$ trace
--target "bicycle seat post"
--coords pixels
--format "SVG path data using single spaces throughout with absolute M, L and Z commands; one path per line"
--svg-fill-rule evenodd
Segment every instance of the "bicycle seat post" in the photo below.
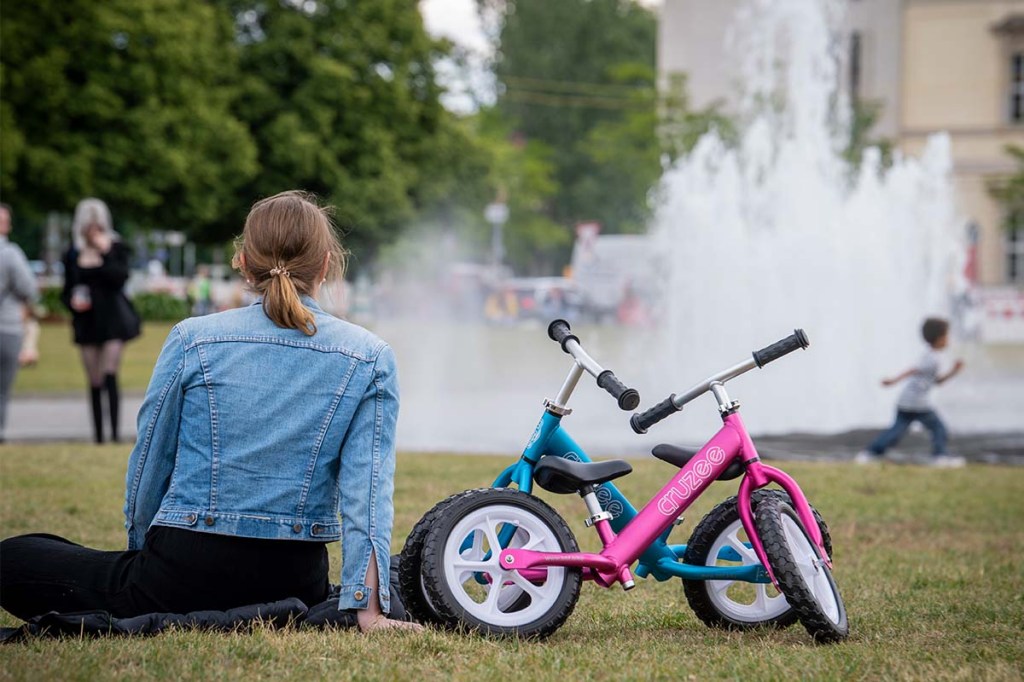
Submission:
M 597 485 L 588 485 L 577 491 L 585 503 L 590 516 L 584 520 L 586 527 L 595 527 L 604 547 L 608 546 L 615 538 L 615 534 L 610 525 L 610 521 L 613 517 L 611 513 L 601 508 L 596 493 Z M 623 589 L 627 591 L 636 586 L 628 566 L 623 566 L 618 573 L 618 577 Z
M 584 520 L 585 526 L 590 527 L 595 526 L 602 542 L 606 547 L 614 538 L 614 533 L 609 526 L 607 522 L 613 518 L 612 514 L 602 508 L 596 494 L 596 486 L 592 485 L 588 485 L 578 491 L 586 506 L 590 516 Z

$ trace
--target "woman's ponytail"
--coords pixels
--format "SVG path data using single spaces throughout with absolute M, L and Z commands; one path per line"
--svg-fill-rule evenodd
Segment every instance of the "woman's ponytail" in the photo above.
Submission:
M 266 313 L 279 327 L 297 329 L 309 336 L 315 335 L 317 328 L 313 313 L 303 305 L 298 292 L 291 278 L 289 271 L 282 266 L 278 266 L 270 270 L 270 275 L 264 295 L 263 306 Z
M 252 288 L 263 297 L 262 305 L 267 316 L 279 327 L 296 329 L 311 337 L 318 331 L 313 312 L 303 304 L 300 295 L 312 295 L 319 283 L 331 276 L 339 276 L 344 272 L 345 252 L 338 240 L 325 209 L 317 205 L 310 196 L 302 192 L 289 191 L 261 200 L 254 205 L 247 218 L 242 236 L 236 242 L 236 251 L 232 264 L 242 271 Z

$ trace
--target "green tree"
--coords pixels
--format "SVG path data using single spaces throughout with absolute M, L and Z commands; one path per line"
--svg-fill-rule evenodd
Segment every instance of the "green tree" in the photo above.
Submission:
M 452 183 L 476 163 L 472 149 L 463 157 L 459 149 L 472 148 L 472 141 L 440 102 L 441 89 L 435 78 L 433 62 L 445 55 L 450 46 L 427 35 L 415 0 L 378 0 L 374 2 L 263 0 L 221 0 L 220 4 L 235 20 L 243 76 L 235 113 L 249 128 L 257 143 L 262 170 L 245 188 L 244 195 L 258 197 L 297 187 L 314 192 L 338 208 L 337 222 L 348 232 L 347 243 L 366 262 L 381 244 L 393 240 L 401 228 L 427 211 L 439 211 L 454 188 Z
M 49 210 L 70 211 L 81 197 L 93 195 L 108 201 L 119 224 L 134 222 L 159 227 L 194 230 L 217 223 L 237 201 L 236 190 L 256 173 L 256 150 L 247 130 L 230 112 L 237 72 L 231 23 L 226 16 L 208 3 L 189 0 L 40 0 L 32 2 L 7 2 L 2 5 L 0 69 L 3 91 L 0 118 L 2 153 L 0 192 L 22 214 L 40 216 Z
M 1004 150 L 1016 164 L 1016 171 L 1010 175 L 990 181 L 988 185 L 989 193 L 1002 204 L 1006 215 L 1014 217 L 1024 211 L 1024 148 L 1016 145 L 1007 145 Z
M 892 165 L 893 143 L 887 138 L 875 137 L 872 132 L 882 113 L 883 103 L 877 100 L 865 100 L 857 97 L 851 105 L 851 119 L 849 128 L 847 145 L 843 153 L 844 158 L 855 167 L 859 167 L 865 151 L 869 148 L 873 147 L 879 150 L 883 167 L 888 167 Z
M 405 232 L 400 239 L 386 248 L 383 257 L 386 265 L 424 278 L 443 277 L 448 260 L 466 260 L 487 263 L 491 257 L 491 227 L 484 219 L 484 209 L 488 203 L 498 200 L 507 202 L 510 217 L 504 227 L 505 263 L 521 274 L 548 274 L 557 270 L 565 261 L 559 257 L 571 243 L 571 232 L 545 216 L 545 209 L 557 191 L 551 150 L 541 142 L 525 140 L 512 134 L 504 118 L 494 108 L 482 110 L 458 122 L 464 138 L 473 143 L 459 148 L 458 174 L 450 178 L 441 199 Z
M 478 133 L 490 156 L 488 186 L 494 198 L 508 203 L 509 218 L 503 229 L 506 262 L 521 274 L 539 275 L 556 272 L 567 259 L 564 257 L 572 243 L 572 232 L 554 221 L 546 211 L 558 194 L 559 186 L 555 178 L 556 168 L 553 150 L 545 143 L 515 134 L 499 111 L 490 108 L 478 116 Z
M 623 178 L 605 164 L 610 156 L 598 148 L 602 138 L 590 132 L 617 126 L 620 139 L 643 137 L 647 160 L 639 185 L 656 178 L 659 171 L 657 148 L 656 105 L 654 81 L 656 18 L 652 12 L 630 0 L 511 0 L 487 4 L 501 16 L 495 71 L 499 86 L 498 109 L 527 140 L 544 143 L 551 151 L 559 191 L 547 209 L 548 218 L 568 228 L 582 220 L 599 220 L 610 231 L 620 231 L 636 212 L 635 203 L 644 204 L 644 196 L 637 197 L 632 178 Z M 636 112 L 646 113 L 646 118 L 629 116 Z M 634 192 L 622 188 L 629 184 Z
M 576 189 L 582 204 L 600 208 L 602 221 L 619 232 L 641 232 L 646 229 L 654 204 L 651 192 L 656 187 L 664 166 L 687 154 L 703 134 L 714 127 L 728 140 L 734 136 L 733 124 L 713 107 L 696 111 L 690 107 L 683 76 L 675 75 L 657 94 L 654 88 L 654 73 L 649 67 L 628 62 L 612 70 L 612 77 L 623 82 L 646 83 L 646 87 L 636 89 L 629 98 L 636 105 L 625 110 L 619 118 L 601 121 L 592 127 L 577 147 L 590 163 L 591 171 L 577 182 Z

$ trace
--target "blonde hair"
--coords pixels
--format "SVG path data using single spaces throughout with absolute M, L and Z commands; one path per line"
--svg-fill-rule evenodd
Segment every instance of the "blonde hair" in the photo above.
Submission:
M 263 297 L 262 305 L 265 312 L 279 327 L 296 329 L 311 337 L 317 330 L 313 313 L 301 303 L 300 294 L 310 295 L 323 273 L 325 258 L 329 258 L 325 279 L 343 276 L 347 256 L 334 230 L 327 209 L 317 204 L 313 195 L 300 191 L 287 191 L 261 200 L 254 204 L 247 217 L 242 235 L 236 239 L 232 265 L 246 276 L 253 289 Z
M 116 241 L 120 237 L 113 229 L 110 210 L 105 202 L 97 198 L 85 198 L 78 202 L 75 211 L 72 227 L 72 235 L 76 250 L 81 250 L 86 246 L 85 229 L 94 225 L 99 227 Z

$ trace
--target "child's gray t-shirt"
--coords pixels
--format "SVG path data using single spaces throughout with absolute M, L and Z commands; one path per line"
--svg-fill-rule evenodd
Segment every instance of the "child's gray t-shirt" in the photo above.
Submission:
M 901 410 L 919 412 L 929 411 L 933 409 L 929 399 L 930 389 L 936 384 L 942 356 L 939 351 L 929 348 L 915 367 L 915 372 L 908 379 L 897 401 L 897 408 Z

